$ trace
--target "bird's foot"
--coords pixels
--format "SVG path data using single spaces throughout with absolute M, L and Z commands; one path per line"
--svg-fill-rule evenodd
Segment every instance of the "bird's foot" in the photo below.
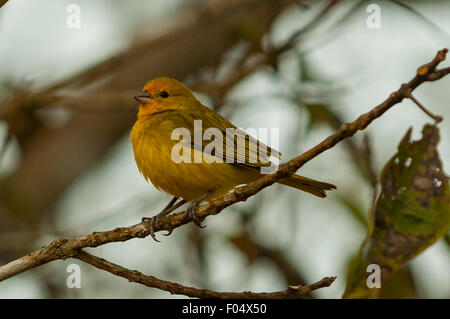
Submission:
M 142 222 L 145 222 L 149 223 L 150 229 L 150 234 L 153 239 L 157 242 L 160 242 L 156 237 L 154 229 L 157 222 L 159 222 L 159 214 L 152 217 L 144 217 L 142 218 Z M 166 235 L 168 236 L 170 233 Z
M 196 207 L 198 206 L 198 204 L 196 205 L 192 205 L 187 208 L 186 215 L 190 217 L 195 224 L 196 225 L 201 228 L 205 228 L 207 226 L 202 224 L 203 219 L 198 218 L 194 212 Z
M 141 222 L 145 222 L 149 223 L 150 229 L 150 234 L 151 236 L 155 241 L 160 242 L 156 237 L 154 229 L 155 229 L 155 225 L 159 222 L 159 218 L 161 217 L 169 214 L 187 202 L 184 200 L 182 200 L 175 205 L 175 203 L 178 198 L 174 197 L 169 203 L 161 212 L 154 216 L 150 217 L 143 217 Z M 167 230 L 167 233 L 162 235 L 166 236 L 169 236 L 173 231 L 174 230 Z
M 204 219 L 198 218 L 195 213 L 195 208 L 199 206 L 199 205 L 207 196 L 211 194 L 209 191 L 208 193 L 206 193 L 196 200 L 188 207 L 185 214 L 191 218 L 195 224 L 196 225 L 201 228 L 205 228 L 206 226 L 205 224 L 203 227 L 202 223 Z

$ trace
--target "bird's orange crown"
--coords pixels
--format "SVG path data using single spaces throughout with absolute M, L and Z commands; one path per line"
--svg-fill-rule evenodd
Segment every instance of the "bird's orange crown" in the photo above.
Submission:
M 174 79 L 166 77 L 159 77 L 147 82 L 143 88 L 143 92 L 135 97 L 140 103 L 140 107 L 138 117 L 151 114 L 159 113 L 163 111 L 186 108 L 187 107 L 197 100 L 189 88 L 180 82 Z

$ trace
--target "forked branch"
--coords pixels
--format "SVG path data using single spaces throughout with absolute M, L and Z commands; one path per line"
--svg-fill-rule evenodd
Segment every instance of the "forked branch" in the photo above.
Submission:
M 58 239 L 46 246 L 26 256 L 20 258 L 0 267 L 0 282 L 25 271 L 55 260 L 73 257 L 89 263 L 98 268 L 106 270 L 128 279 L 175 293 L 180 293 L 195 297 L 231 297 L 236 298 L 248 296 L 253 299 L 259 296 L 251 293 L 221 293 L 187 287 L 164 281 L 127 269 L 86 253 L 82 249 L 88 247 L 97 247 L 108 243 L 125 241 L 135 238 L 144 238 L 150 234 L 150 228 L 148 223 L 142 222 L 135 225 L 117 228 L 113 230 L 98 232 L 69 239 Z M 219 213 L 225 208 L 235 203 L 243 201 L 276 182 L 293 174 L 306 163 L 343 140 L 354 135 L 358 130 L 364 130 L 367 126 L 405 98 L 411 98 L 411 92 L 424 82 L 439 80 L 450 72 L 449 68 L 439 70 L 435 69 L 446 58 L 447 48 L 439 51 L 432 61 L 418 68 L 417 72 L 413 79 L 406 83 L 402 84 L 398 90 L 390 94 L 386 100 L 368 112 L 359 116 L 353 123 L 344 124 L 333 134 L 306 152 L 281 165 L 275 173 L 267 175 L 254 182 L 238 188 L 221 198 L 195 208 L 194 215 L 199 219 L 203 219 L 210 215 L 215 215 Z M 154 232 L 166 230 L 171 231 L 194 220 L 185 211 L 171 215 L 163 216 L 154 226 Z M 284 297 L 294 297 L 318 288 L 331 284 L 335 277 L 328 277 L 310 286 L 295 287 L 282 292 L 259 294 L 265 298 Z M 173 287 L 165 290 L 164 287 Z

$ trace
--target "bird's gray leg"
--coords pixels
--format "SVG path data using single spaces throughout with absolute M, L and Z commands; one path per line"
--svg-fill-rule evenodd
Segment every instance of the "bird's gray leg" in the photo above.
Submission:
M 150 222 L 150 234 L 155 241 L 160 242 L 156 237 L 154 230 L 155 225 L 159 220 L 160 217 L 167 215 L 186 203 L 186 201 L 182 200 L 176 204 L 175 204 L 178 199 L 178 197 L 173 197 L 172 199 L 161 212 L 156 215 L 152 217 L 146 217 L 142 218 L 143 223 L 144 222 Z M 166 236 L 170 235 L 172 232 L 172 230 L 169 230 L 167 234 L 163 234 Z
M 201 228 L 205 228 L 207 226 L 202 226 L 201 222 L 203 221 L 198 218 L 197 218 L 195 214 L 194 213 L 194 209 L 208 196 L 212 193 L 211 191 L 204 194 L 196 200 L 187 208 L 186 213 L 189 217 L 191 217 L 194 222 L 197 226 Z

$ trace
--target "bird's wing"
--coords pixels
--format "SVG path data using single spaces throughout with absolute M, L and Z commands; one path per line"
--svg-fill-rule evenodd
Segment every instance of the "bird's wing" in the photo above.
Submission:
M 182 115 L 184 125 L 190 132 L 194 132 L 194 120 L 202 120 L 202 134 L 201 143 L 195 140 L 193 135 L 190 141 L 184 141 L 184 145 L 212 156 L 224 162 L 253 167 L 267 166 L 271 165 L 270 157 L 281 158 L 281 153 L 247 134 L 246 132 L 236 127 L 226 119 L 208 109 L 208 111 L 191 111 L 187 114 Z M 220 143 L 220 135 L 222 139 L 222 147 L 219 147 Z M 218 147 L 214 148 L 212 143 Z

